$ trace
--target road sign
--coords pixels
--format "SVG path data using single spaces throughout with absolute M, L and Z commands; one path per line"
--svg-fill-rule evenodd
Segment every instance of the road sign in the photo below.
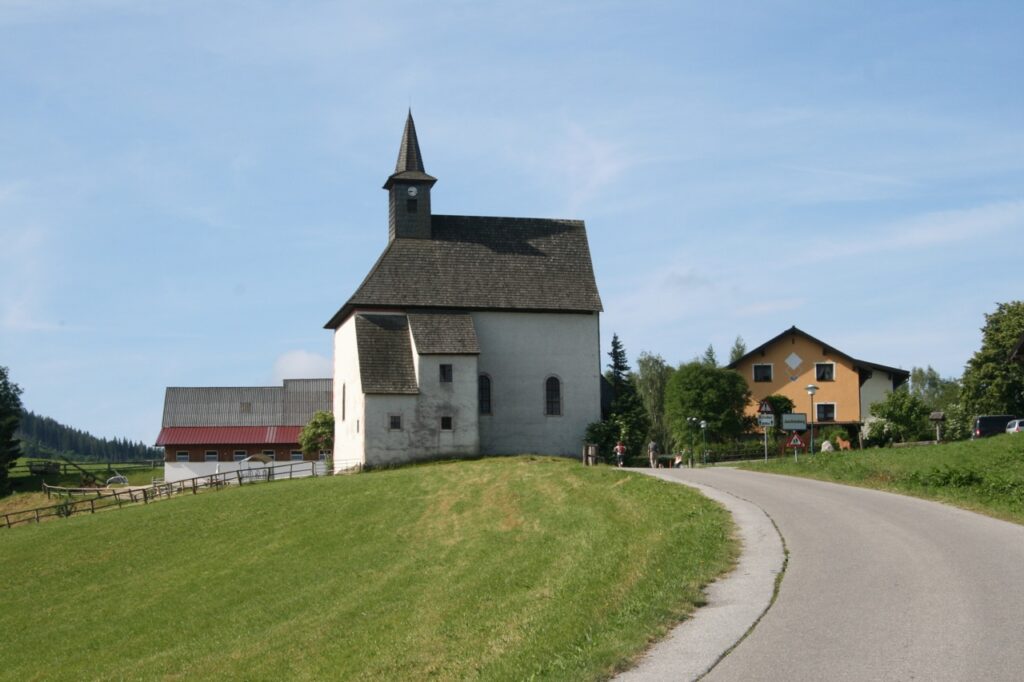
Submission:
M 806 448 L 806 444 L 800 434 L 794 432 L 791 437 L 787 441 L 787 448 L 797 448 L 804 449 Z
M 788 413 L 782 415 L 781 429 L 789 431 L 803 431 L 807 429 L 806 414 L 800 413 Z
M 758 418 L 758 425 L 765 427 L 769 427 L 774 426 L 775 420 L 774 416 L 771 414 L 761 414 Z
M 766 400 L 761 400 L 759 406 L 758 414 L 773 414 L 774 412 L 772 407 L 770 403 Z

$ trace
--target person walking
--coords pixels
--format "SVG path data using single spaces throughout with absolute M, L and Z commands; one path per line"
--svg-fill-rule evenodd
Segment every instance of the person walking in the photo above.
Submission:
M 655 441 L 651 440 L 648 445 L 647 449 L 648 449 L 649 464 L 650 468 L 657 468 L 657 445 Z
M 616 445 L 613 449 L 614 454 L 616 462 L 616 466 L 620 468 L 624 466 L 624 460 L 626 451 L 626 447 L 622 441 L 618 441 Z

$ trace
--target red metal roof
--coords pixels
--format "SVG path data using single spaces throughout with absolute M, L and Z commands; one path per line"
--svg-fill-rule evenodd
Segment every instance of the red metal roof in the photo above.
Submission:
M 183 445 L 262 445 L 278 444 L 297 445 L 302 426 L 251 426 L 249 427 L 166 427 L 161 430 L 156 442 L 156 446 Z

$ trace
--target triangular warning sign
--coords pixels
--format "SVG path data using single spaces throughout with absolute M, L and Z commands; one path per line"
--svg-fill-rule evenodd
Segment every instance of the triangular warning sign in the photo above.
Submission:
M 759 405 L 759 410 L 757 411 L 761 414 L 773 414 L 773 409 L 770 403 L 766 400 L 762 400 Z
M 794 433 L 790 439 L 787 444 L 788 447 L 795 448 L 802 448 L 806 446 L 802 439 L 798 433 Z

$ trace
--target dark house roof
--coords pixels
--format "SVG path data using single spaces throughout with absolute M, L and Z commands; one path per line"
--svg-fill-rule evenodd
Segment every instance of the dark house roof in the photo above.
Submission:
M 414 313 L 407 316 L 418 354 L 480 354 L 480 348 L 471 316 L 464 313 Z
M 361 314 L 356 317 L 356 332 L 362 392 L 368 394 L 418 394 L 408 322 L 405 315 L 387 314 Z
M 593 271 L 585 228 L 582 221 L 538 219 L 433 215 L 431 239 L 396 239 L 389 244 L 360 287 L 324 327 L 335 330 L 356 307 L 381 307 L 594 312 L 601 312 L 602 306 Z
M 863 360 L 859 360 L 812 336 L 796 327 L 792 326 L 775 337 L 755 348 L 727 366 L 730 369 L 734 369 L 741 363 L 787 336 L 795 334 L 802 336 L 814 343 L 821 345 L 823 349 L 829 353 L 846 358 L 852 362 L 857 369 L 863 372 L 870 372 L 875 370 L 889 373 L 893 379 L 895 388 L 907 381 L 910 375 L 909 371 Z M 865 381 L 865 374 L 861 381 Z
M 239 427 L 262 426 L 304 426 L 317 411 L 330 411 L 332 403 L 332 379 L 300 379 L 284 381 L 281 387 L 168 387 L 166 391 L 162 427 Z

